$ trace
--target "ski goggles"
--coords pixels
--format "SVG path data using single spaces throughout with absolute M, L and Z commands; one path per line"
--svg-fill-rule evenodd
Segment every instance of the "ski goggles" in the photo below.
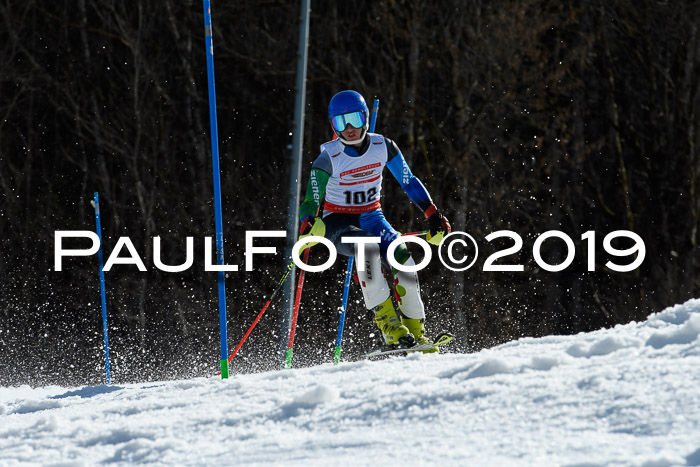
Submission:
M 335 131 L 340 132 L 344 132 L 348 124 L 357 129 L 363 128 L 366 122 L 366 116 L 364 112 L 360 111 L 356 111 L 348 113 L 335 116 L 331 118 L 332 125 Z

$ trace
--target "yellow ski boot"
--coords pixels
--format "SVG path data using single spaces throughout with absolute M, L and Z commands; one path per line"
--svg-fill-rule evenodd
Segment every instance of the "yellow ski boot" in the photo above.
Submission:
M 390 297 L 381 304 L 373 308 L 374 315 L 373 322 L 376 323 L 383 336 L 384 342 L 388 345 L 393 345 L 397 344 L 408 347 L 415 343 L 414 336 L 398 317 L 394 308 Z
M 426 337 L 425 334 L 424 319 L 414 319 L 402 317 L 401 320 L 402 324 L 406 327 L 413 336 L 417 344 L 421 345 L 424 344 L 431 344 L 434 342 Z M 420 352 L 427 353 L 439 353 L 438 346 L 428 350 L 423 350 Z

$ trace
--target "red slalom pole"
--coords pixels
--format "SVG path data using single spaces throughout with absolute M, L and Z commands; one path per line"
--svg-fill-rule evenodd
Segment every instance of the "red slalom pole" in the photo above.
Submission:
M 294 266 L 292 261 L 288 266 L 286 271 L 282 278 L 279 281 L 276 289 L 271 295 L 266 302 L 264 306 L 240 342 L 231 355 L 228 359 L 229 364 L 250 334 L 274 298 L 282 287 L 288 277 Z
M 270 304 L 270 300 L 268 299 L 264 306 L 242 339 L 229 358 L 228 361 L 230 363 L 243 344 L 266 310 Z
M 304 280 L 306 271 L 300 268 L 300 273 L 295 298 L 294 308 L 291 325 L 289 342 L 287 352 L 286 354 L 285 367 L 287 369 L 291 368 L 291 365 L 293 353 L 293 346 L 298 315 Z M 304 264 L 307 264 L 310 251 L 308 247 L 304 253 L 303 260 Z

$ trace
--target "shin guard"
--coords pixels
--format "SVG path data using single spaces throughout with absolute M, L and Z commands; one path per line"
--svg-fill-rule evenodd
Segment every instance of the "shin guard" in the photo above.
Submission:
M 368 244 L 365 246 L 364 271 L 360 271 L 361 266 L 357 260 L 356 265 L 358 277 L 361 286 L 366 308 L 371 309 L 383 303 L 390 295 L 390 290 L 386 280 L 382 272 L 379 245 L 373 244 Z
M 410 272 L 398 271 L 395 275 L 395 288 L 400 310 L 404 317 L 415 319 L 425 319 L 424 305 L 420 296 L 420 290 L 417 272 Z M 411 256 L 404 264 L 408 266 L 413 266 L 416 264 Z

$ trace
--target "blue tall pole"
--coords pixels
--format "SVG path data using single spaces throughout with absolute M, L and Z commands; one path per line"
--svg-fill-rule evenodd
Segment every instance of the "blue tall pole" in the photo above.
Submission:
M 221 198 L 217 119 L 213 53 L 213 45 L 210 0 L 204 0 L 203 4 L 204 12 L 205 37 L 207 66 L 209 107 L 210 119 L 214 190 L 216 239 L 217 263 L 220 267 L 224 265 L 224 247 Z M 218 282 L 219 314 L 220 322 L 221 358 L 220 362 L 222 379 L 229 378 L 227 335 L 226 298 L 225 289 L 225 272 L 222 270 L 217 272 Z
M 342 299 L 341 310 L 334 356 L 334 364 L 339 364 L 342 345 L 342 339 L 344 328 L 344 323 L 346 315 L 350 283 L 351 280 L 354 257 L 350 255 L 348 262 L 344 287 Z
M 373 133 L 375 130 L 379 107 L 379 99 L 374 99 L 373 105 L 372 114 L 370 118 L 370 126 L 369 131 Z
M 98 192 L 94 192 L 93 206 L 95 210 L 96 220 L 96 229 L 99 241 L 98 257 L 99 263 L 99 270 L 101 294 L 102 313 L 103 325 L 104 354 L 105 358 L 105 382 L 109 385 L 111 381 L 109 358 L 108 326 L 106 308 L 106 300 L 105 281 L 103 267 L 103 254 L 100 216 Z

